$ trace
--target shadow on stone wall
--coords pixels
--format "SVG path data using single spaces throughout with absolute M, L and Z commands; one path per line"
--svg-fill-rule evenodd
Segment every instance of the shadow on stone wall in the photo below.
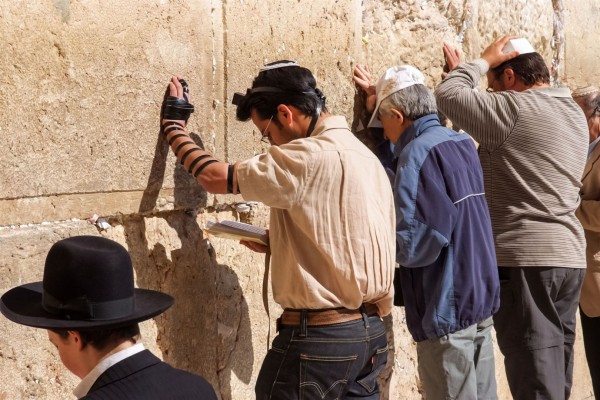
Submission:
M 386 400 L 395 398 L 396 396 L 390 397 L 390 383 L 392 374 L 394 369 L 395 351 L 393 328 L 393 315 L 389 315 L 383 318 L 386 329 L 386 333 L 388 341 L 388 355 L 386 364 L 384 368 L 381 372 L 378 378 L 378 382 L 381 394 L 380 397 L 381 400 Z
M 237 275 L 232 268 L 217 263 L 215 253 L 209 242 L 205 239 L 196 219 L 196 210 L 206 208 L 207 194 L 179 164 L 174 171 L 174 211 L 153 213 L 163 182 L 169 148 L 163 137 L 159 135 L 147 186 L 139 207 L 140 214 L 125 217 L 123 221 L 126 240 L 134 264 L 138 286 L 167 292 L 175 298 L 175 305 L 164 314 L 156 318 L 158 333 L 157 340 L 164 360 L 174 366 L 204 376 L 213 386 L 222 399 L 231 399 L 231 371 L 243 382 L 249 384 L 252 376 L 254 357 L 248 308 Z M 202 147 L 200 138 L 192 133 L 192 139 Z
M 166 168 L 166 164 L 170 150 L 168 143 L 160 132 L 157 136 L 155 151 L 146 187 L 143 194 L 138 211 L 141 214 L 152 213 L 155 209 L 160 190 L 163 186 Z M 197 183 L 195 178 L 185 171 L 180 163 L 177 163 L 174 172 L 174 209 L 194 209 L 206 207 L 207 197 L 207 193 Z M 194 142 L 204 149 L 201 138 L 196 134 L 192 132 L 190 136 Z

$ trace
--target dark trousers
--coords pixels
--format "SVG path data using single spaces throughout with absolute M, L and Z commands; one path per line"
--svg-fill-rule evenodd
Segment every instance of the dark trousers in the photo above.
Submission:
M 591 377 L 595 397 L 600 399 L 600 317 L 588 317 L 580 308 L 580 314 L 583 337 L 586 357 Z
M 499 347 L 504 356 L 505 369 L 512 396 L 517 400 L 564 400 L 569 398 L 572 384 L 573 364 L 573 345 L 575 340 L 576 314 L 585 269 L 550 267 L 500 267 L 501 301 L 499 310 L 494 316 L 494 323 Z
M 352 399 L 356 398 L 374 400 L 379 399 L 379 388 L 376 379 L 386 363 L 388 350 L 384 322 L 378 317 L 368 317 L 363 313 L 363 318 L 351 322 L 320 326 L 282 327 L 267 354 L 258 376 L 255 391 L 257 400 L 275 400 Z

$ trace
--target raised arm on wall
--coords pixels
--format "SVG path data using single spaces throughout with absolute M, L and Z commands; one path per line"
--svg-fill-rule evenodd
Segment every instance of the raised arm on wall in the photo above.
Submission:
M 518 118 L 518 105 L 510 92 L 496 91 L 493 73 L 489 69 L 499 65 L 508 57 L 514 57 L 516 54 L 502 54 L 501 49 L 511 37 L 505 36 L 495 41 L 483 52 L 481 57 L 469 63 L 460 62 L 456 50 L 446 43 L 443 48 L 448 72 L 435 91 L 436 100 L 439 111 L 467 132 L 485 148 L 493 150 L 502 144 L 511 132 Z M 488 91 L 483 92 L 477 89 L 480 79 L 487 74 L 489 83 Z
M 197 145 L 191 138 L 185 127 L 190 114 L 194 111 L 194 107 L 189 101 L 189 91 L 187 83 L 179 77 L 172 77 L 168 90 L 168 94 L 165 98 L 161 118 L 161 131 L 165 136 L 178 161 L 183 165 L 185 170 L 194 176 L 199 184 L 207 191 L 211 193 L 221 194 L 230 193 L 237 194 L 236 166 L 218 160 Z

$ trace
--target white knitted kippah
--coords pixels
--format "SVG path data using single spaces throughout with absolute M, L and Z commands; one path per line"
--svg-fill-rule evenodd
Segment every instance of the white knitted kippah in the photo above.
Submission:
M 587 86 L 575 89 L 572 93 L 572 98 L 584 97 L 594 93 L 600 92 L 600 90 L 597 86 L 593 85 L 588 85 L 590 86 Z

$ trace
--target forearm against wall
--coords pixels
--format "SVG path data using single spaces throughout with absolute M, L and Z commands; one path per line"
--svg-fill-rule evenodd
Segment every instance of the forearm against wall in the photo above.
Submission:
M 503 143 L 510 134 L 518 117 L 518 106 L 515 98 L 507 93 L 489 93 L 478 90 L 477 86 L 481 78 L 488 71 L 488 64 L 483 60 L 476 60 L 471 63 L 463 63 L 452 71 L 448 75 L 440 84 L 435 91 L 437 105 L 439 110 L 452 121 L 468 133 L 485 148 L 493 150 Z
M 164 130 L 166 138 L 175 155 L 186 171 L 193 175 L 201 186 L 210 193 L 225 194 L 234 190 L 228 190 L 228 186 L 237 187 L 237 182 L 231 182 L 228 184 L 228 173 L 230 168 L 235 168 L 224 162 L 219 161 L 210 154 L 198 146 L 191 138 L 186 130 L 181 125 L 174 123 L 170 123 L 165 126 Z M 234 170 L 230 175 L 235 176 Z M 237 189 L 233 192 L 238 193 Z

